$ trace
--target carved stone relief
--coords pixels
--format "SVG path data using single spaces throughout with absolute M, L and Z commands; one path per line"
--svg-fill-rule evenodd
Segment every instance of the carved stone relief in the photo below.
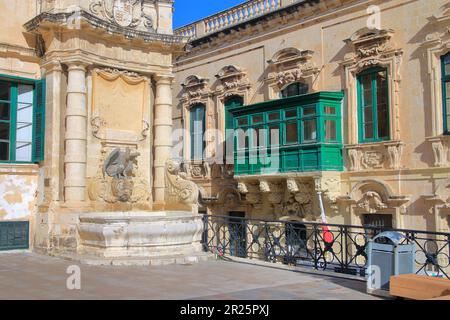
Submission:
M 350 171 L 370 170 L 387 169 L 401 169 L 401 161 L 404 145 L 399 141 L 391 141 L 389 142 L 385 142 L 363 145 L 351 145 L 346 147 L 349 166 Z
M 152 17 L 145 11 L 143 1 L 139 0 L 97 0 L 99 1 L 92 2 L 90 6 L 90 11 L 94 14 L 105 19 L 109 22 L 117 25 L 121 27 L 132 28 L 136 28 L 141 25 L 145 28 L 146 31 L 154 32 L 155 31 Z
M 117 148 L 103 147 L 98 170 L 96 176 L 92 181 L 88 189 L 90 200 L 95 201 L 103 201 L 107 203 L 118 203 L 116 202 L 131 203 L 146 202 L 149 198 L 150 187 L 148 181 L 145 180 L 138 169 L 138 152 L 133 151 L 128 147 L 124 150 Z

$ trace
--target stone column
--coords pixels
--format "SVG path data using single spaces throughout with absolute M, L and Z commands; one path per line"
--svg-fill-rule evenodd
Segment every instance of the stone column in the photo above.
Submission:
M 61 151 L 60 142 L 61 134 L 60 129 L 61 125 L 62 87 L 62 67 L 59 61 L 53 61 L 44 65 L 46 84 L 46 111 L 45 142 L 44 173 L 44 204 L 47 205 L 54 201 L 56 202 L 60 200 L 60 194 L 62 190 L 60 177 L 61 177 L 60 159 Z
M 154 117 L 154 126 L 155 130 L 154 137 L 154 151 L 155 155 L 154 162 L 154 205 L 155 209 L 163 209 L 165 205 L 165 165 L 167 160 L 171 157 L 172 143 L 172 91 L 171 84 L 173 78 L 169 76 L 156 76 L 156 93 Z
M 66 202 L 85 202 L 86 177 L 87 149 L 87 128 L 86 79 L 86 64 L 76 62 L 68 64 L 68 78 L 66 119 L 65 134 L 65 169 L 64 192 Z

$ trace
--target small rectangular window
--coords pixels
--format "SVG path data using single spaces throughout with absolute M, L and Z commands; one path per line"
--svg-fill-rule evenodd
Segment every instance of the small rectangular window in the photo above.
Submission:
M 285 134 L 286 140 L 285 138 L 286 144 L 294 144 L 299 142 L 298 137 L 298 127 L 297 122 L 290 122 L 286 124 L 286 130 Z
M 330 115 L 336 115 L 336 108 L 334 107 L 329 106 L 325 106 L 324 111 L 325 114 Z
M 255 115 L 253 116 L 252 117 L 252 124 L 258 124 L 263 123 L 264 120 L 263 115 Z
M 314 116 L 316 113 L 316 108 L 314 107 L 305 107 L 307 108 L 303 108 L 303 116 Z
M 247 149 L 248 147 L 248 137 L 247 132 L 246 132 L 242 130 L 238 130 L 236 131 L 237 135 L 238 149 L 242 150 L 243 149 Z
M 308 120 L 304 121 L 304 140 L 305 142 L 309 142 L 317 140 L 317 130 L 316 121 L 315 119 L 313 120 Z
M 269 113 L 268 118 L 268 120 L 272 122 L 272 121 L 276 121 L 280 120 L 280 116 L 279 112 L 275 112 L 277 113 Z
M 269 133 L 268 131 L 269 137 L 269 146 L 275 146 L 280 144 L 280 125 L 276 124 L 277 125 L 273 125 L 269 126 Z
M 336 141 L 337 139 L 336 121 L 332 120 L 325 120 L 325 139 L 328 141 Z
M 247 117 L 243 117 L 245 118 L 239 118 L 237 121 L 238 126 L 244 126 L 248 125 L 248 121 Z
M 285 111 L 285 118 L 287 119 L 292 118 L 296 118 L 297 116 L 297 111 L 298 110 L 295 109 L 291 110 Z

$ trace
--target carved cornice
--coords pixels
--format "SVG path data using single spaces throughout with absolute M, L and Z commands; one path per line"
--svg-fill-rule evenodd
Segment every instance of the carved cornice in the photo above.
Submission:
M 114 23 L 102 19 L 82 9 L 80 9 L 79 13 L 77 13 L 81 22 L 87 23 L 91 27 L 95 29 L 100 28 L 105 30 L 110 34 L 116 34 L 124 36 L 127 39 L 140 39 L 147 43 L 154 42 L 159 42 L 168 45 L 185 45 L 189 39 L 185 37 L 167 34 L 160 34 L 146 31 L 142 31 L 127 27 L 122 27 Z M 23 25 L 28 32 L 36 32 L 44 24 L 54 24 L 62 27 L 67 25 L 73 17 L 74 12 L 62 12 L 58 13 L 44 12 L 35 17 Z

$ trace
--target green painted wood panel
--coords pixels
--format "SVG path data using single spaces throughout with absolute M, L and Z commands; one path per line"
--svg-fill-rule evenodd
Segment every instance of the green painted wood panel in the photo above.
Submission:
M 8 221 L 6 222 L 0 222 L 0 251 L 14 250 L 23 249 L 29 249 L 29 221 Z

